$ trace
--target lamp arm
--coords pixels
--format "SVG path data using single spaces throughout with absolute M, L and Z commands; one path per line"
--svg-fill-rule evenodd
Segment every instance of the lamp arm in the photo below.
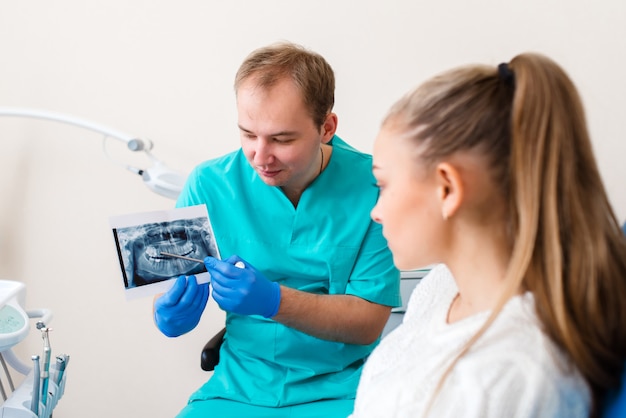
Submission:
M 153 156 L 150 152 L 153 146 L 152 140 L 144 139 L 140 139 L 135 137 L 89 121 L 64 114 L 29 108 L 0 107 L 0 117 L 4 116 L 23 117 L 49 120 L 69 124 L 100 133 L 108 137 L 125 142 L 129 150 L 134 151 L 144 151 L 153 163 L 152 167 L 145 169 L 139 169 L 128 166 L 126 168 L 135 174 L 139 174 L 148 188 L 154 192 L 167 198 L 176 199 L 184 184 L 186 176 L 179 172 L 170 169 L 164 164 Z
M 131 135 L 100 125 L 90 121 L 72 116 L 59 113 L 36 109 L 24 108 L 0 107 L 0 116 L 25 117 L 50 120 L 70 124 L 100 133 L 112 138 L 125 142 L 131 151 L 149 151 L 153 145 L 152 141 L 140 139 Z

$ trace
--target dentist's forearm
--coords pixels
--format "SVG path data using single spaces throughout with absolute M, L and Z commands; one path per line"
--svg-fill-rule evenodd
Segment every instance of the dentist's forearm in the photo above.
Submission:
M 373 303 L 352 295 L 317 295 L 281 286 L 281 300 L 278 312 L 272 319 L 283 324 L 322 339 L 353 344 L 367 345 L 373 343 L 380 335 L 389 317 L 391 309 L 390 307 Z

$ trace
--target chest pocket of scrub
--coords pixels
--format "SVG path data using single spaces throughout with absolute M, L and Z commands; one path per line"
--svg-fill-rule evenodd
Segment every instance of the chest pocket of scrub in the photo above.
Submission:
M 283 279 L 277 278 L 280 283 L 292 288 L 317 294 L 345 294 L 348 283 L 359 251 L 359 247 L 309 246 L 305 247 L 297 245 L 291 245 L 287 251 L 291 271 L 284 272 Z

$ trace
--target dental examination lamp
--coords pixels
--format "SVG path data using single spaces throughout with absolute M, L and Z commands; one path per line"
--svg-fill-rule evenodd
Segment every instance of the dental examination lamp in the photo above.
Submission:
M 182 189 L 185 179 L 184 175 L 169 168 L 150 153 L 154 143 L 148 139 L 141 139 L 86 120 L 77 118 L 73 116 L 36 109 L 0 107 L 0 116 L 35 118 L 54 121 L 73 125 L 100 133 L 104 135 L 103 141 L 110 137 L 126 143 L 129 150 L 134 151 L 143 151 L 153 163 L 152 167 L 145 169 L 141 169 L 127 165 L 120 164 L 130 171 L 141 176 L 147 187 L 154 192 L 167 198 L 176 199 Z

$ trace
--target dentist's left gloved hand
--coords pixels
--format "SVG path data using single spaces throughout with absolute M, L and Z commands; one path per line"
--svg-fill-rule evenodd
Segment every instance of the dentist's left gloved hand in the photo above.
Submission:
M 238 256 L 234 256 L 222 261 L 212 257 L 205 257 L 204 262 L 206 267 L 211 276 L 212 295 L 214 299 L 223 310 L 242 315 L 261 315 L 269 319 L 276 315 L 280 306 L 281 292 L 279 284 L 271 281 L 266 278 L 256 269 Z M 242 268 L 235 266 L 238 261 L 244 264 Z

